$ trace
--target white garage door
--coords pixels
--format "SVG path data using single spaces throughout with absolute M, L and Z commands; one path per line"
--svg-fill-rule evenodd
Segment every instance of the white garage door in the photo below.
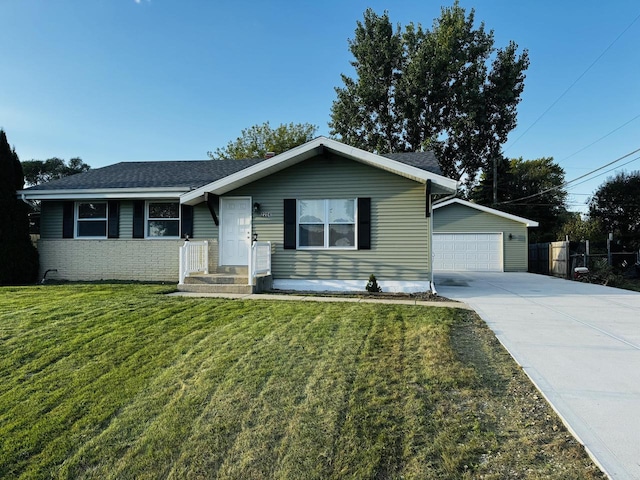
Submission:
M 502 271 L 502 235 L 498 233 L 441 233 L 433 235 L 434 270 L 449 271 Z

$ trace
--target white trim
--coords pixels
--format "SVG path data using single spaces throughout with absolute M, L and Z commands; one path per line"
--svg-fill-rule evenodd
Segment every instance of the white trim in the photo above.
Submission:
M 249 266 L 249 257 L 251 254 L 251 244 L 253 232 L 253 202 L 251 196 L 226 196 L 224 197 L 220 197 L 219 202 L 220 218 L 218 230 L 219 234 L 218 249 L 219 247 L 218 262 L 218 266 Z M 223 207 L 224 200 L 237 200 L 239 199 L 249 199 L 249 209 L 248 213 L 249 221 L 249 230 L 247 242 L 248 253 L 243 264 L 232 264 L 222 263 L 224 256 L 224 229 L 225 215 Z
M 181 238 L 182 224 L 181 206 L 180 201 L 176 202 L 177 199 L 168 199 L 159 199 L 149 200 L 145 201 L 144 220 L 144 239 L 149 240 L 178 240 Z M 149 236 L 149 203 L 178 203 L 178 236 Z M 168 220 L 175 221 L 177 218 L 168 218 L 164 219 L 159 220 Z
M 321 136 L 304 144 L 228 176 L 182 195 L 181 202 L 188 204 L 195 204 L 200 202 L 205 193 L 212 193 L 220 195 L 284 169 L 315 156 L 325 149 L 364 164 L 385 170 L 424 184 L 429 179 L 436 185 L 440 187 L 435 193 L 454 193 L 458 185 L 456 181 L 430 172 L 353 147 L 344 144 L 328 138 Z
M 153 188 L 125 189 L 76 189 L 54 190 L 21 190 L 16 193 L 27 200 L 66 200 L 70 199 L 79 200 L 84 200 L 88 199 L 95 200 L 122 199 L 167 199 L 178 200 L 183 193 L 188 192 L 188 188 L 176 187 L 161 188 L 163 189 Z
M 357 213 L 358 207 L 358 198 L 302 198 L 296 200 L 296 250 L 358 250 L 358 217 Z M 300 223 L 300 201 L 322 201 L 324 204 L 324 216 L 325 220 L 322 224 L 324 228 L 324 246 L 300 246 L 300 225 L 320 225 L 319 223 L 307 222 Z M 354 223 L 331 223 L 329 220 L 329 200 L 339 200 L 352 201 L 354 208 Z M 329 246 L 330 234 L 330 225 L 353 225 L 354 229 L 354 244 L 351 246 Z
M 504 212 L 488 207 L 457 198 L 452 199 L 437 203 L 432 206 L 434 210 L 456 203 L 465 206 L 487 213 L 525 224 L 528 227 L 537 227 L 539 226 L 538 222 Z M 489 232 L 481 232 L 484 233 L 491 233 Z M 439 231 L 434 233 L 440 233 Z
M 74 201 L 74 239 L 91 240 L 104 240 L 108 238 L 109 224 L 109 207 L 108 202 L 104 201 L 91 202 L 81 201 Z M 105 218 L 92 218 L 80 219 L 79 214 L 79 204 L 85 204 L 88 203 L 99 203 L 105 205 Z M 78 226 L 80 221 L 85 222 L 105 222 L 105 236 L 79 236 Z
M 324 292 L 328 291 L 339 292 L 365 292 L 368 279 L 352 280 L 302 279 L 273 279 L 273 289 L 283 290 L 304 291 Z M 431 291 L 431 282 L 427 281 L 377 281 L 383 292 L 400 293 L 416 293 Z

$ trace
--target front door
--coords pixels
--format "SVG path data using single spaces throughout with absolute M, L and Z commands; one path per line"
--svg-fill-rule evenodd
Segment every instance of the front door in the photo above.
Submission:
M 248 265 L 248 259 L 251 231 L 251 221 L 252 217 L 250 197 L 220 197 L 221 220 L 220 257 L 220 265 Z

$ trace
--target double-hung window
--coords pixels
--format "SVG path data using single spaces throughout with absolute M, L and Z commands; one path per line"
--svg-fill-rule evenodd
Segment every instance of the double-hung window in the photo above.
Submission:
M 147 202 L 147 209 L 146 234 L 147 238 L 180 238 L 180 207 L 179 202 L 170 202 L 164 201 L 162 202 Z
M 76 229 L 75 234 L 76 238 L 107 238 L 107 202 L 76 202 Z
M 321 249 L 356 249 L 356 199 L 324 199 L 322 200 L 298 200 L 297 207 L 298 248 Z

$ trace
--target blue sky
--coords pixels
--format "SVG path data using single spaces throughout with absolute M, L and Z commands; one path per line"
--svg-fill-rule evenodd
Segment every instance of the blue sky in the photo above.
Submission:
M 79 157 L 94 168 L 122 161 L 185 159 L 206 159 L 206 152 L 225 145 L 247 127 L 268 121 L 272 124 L 306 122 L 319 125 L 319 134 L 328 136 L 330 108 L 342 73 L 351 73 L 348 41 L 367 6 L 380 13 L 387 9 L 393 23 L 431 25 L 445 3 L 421 0 L 371 1 L 350 0 L 298 1 L 188 0 L 3 0 L 0 4 L 0 43 L 3 47 L 3 66 L 0 76 L 0 124 L 22 160 Z M 562 165 L 569 181 L 640 147 L 640 19 L 638 0 L 565 0 L 559 1 L 461 0 L 462 7 L 476 10 L 476 19 L 495 31 L 496 46 L 505 46 L 510 39 L 529 51 L 531 61 L 517 124 L 504 150 L 508 156 L 529 159 L 551 156 Z M 570 203 L 578 210 L 587 198 L 612 172 L 570 189 Z M 610 45 L 609 49 L 541 119 L 542 115 Z M 640 159 L 620 168 L 640 170 Z M 575 153 L 616 129 L 614 133 L 581 152 Z

